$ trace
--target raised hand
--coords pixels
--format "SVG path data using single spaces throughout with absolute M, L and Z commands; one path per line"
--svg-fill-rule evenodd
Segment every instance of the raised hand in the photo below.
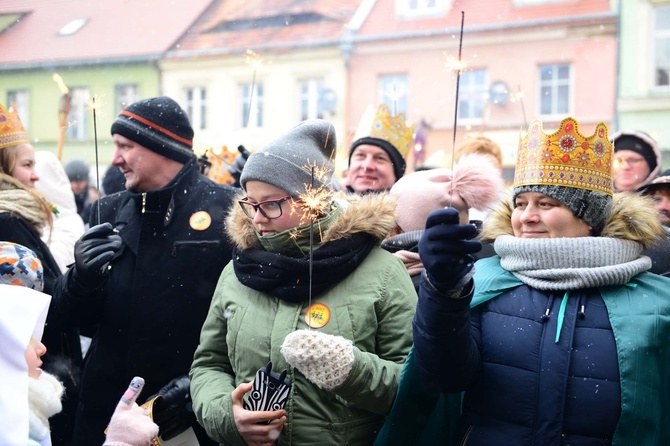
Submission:
M 472 239 L 476 234 L 477 230 L 475 226 L 470 224 L 463 225 L 459 224 L 459 215 L 457 210 L 453 208 L 445 208 L 431 212 L 427 219 L 424 232 L 419 243 L 419 253 L 429 282 L 439 291 L 444 292 L 461 288 L 467 283 L 473 273 L 474 258 L 470 255 L 481 250 L 482 246 L 480 242 Z
M 114 256 L 120 249 L 122 245 L 121 237 L 114 231 L 110 223 L 104 223 L 92 227 L 84 233 L 76 243 L 74 248 L 75 266 L 78 280 L 84 284 L 89 285 L 96 285 L 108 272 L 107 266 Z

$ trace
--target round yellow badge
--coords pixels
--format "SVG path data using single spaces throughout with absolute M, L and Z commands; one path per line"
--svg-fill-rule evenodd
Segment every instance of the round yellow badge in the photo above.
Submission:
M 212 219 L 208 212 L 204 211 L 196 212 L 190 217 L 189 224 L 192 229 L 199 231 L 203 231 L 210 227 Z
M 315 303 L 306 310 L 305 315 L 305 321 L 309 327 L 314 328 L 320 328 L 324 326 L 329 322 L 331 315 L 329 308 L 325 305 L 321 303 Z

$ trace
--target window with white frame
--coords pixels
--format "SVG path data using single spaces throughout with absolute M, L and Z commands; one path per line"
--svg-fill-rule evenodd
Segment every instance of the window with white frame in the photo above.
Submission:
M 90 98 L 90 93 L 88 88 L 71 88 L 70 93 L 72 97 L 70 112 L 67 125 L 68 125 L 67 135 L 69 140 L 85 140 L 88 134 L 87 127 L 89 120 L 90 108 L 89 104 Z
M 240 98 L 241 103 L 240 106 L 242 127 L 259 128 L 263 126 L 263 84 L 255 83 L 257 84 L 240 84 Z
M 135 84 L 120 84 L 115 86 L 115 111 L 117 115 L 124 109 L 129 105 L 139 100 L 138 86 Z
M 382 75 L 379 77 L 378 92 L 378 104 L 384 104 L 388 105 L 390 111 L 393 116 L 403 113 L 407 119 L 408 105 L 408 76 L 404 74 L 394 74 L 390 75 Z
M 570 113 L 570 94 L 571 68 L 570 64 L 549 64 L 539 66 L 539 111 L 540 115 L 555 115 Z
M 321 101 L 321 96 L 324 89 L 324 82 L 322 78 L 309 78 L 307 79 L 302 79 L 298 81 L 299 120 L 314 119 L 322 119 L 324 116 L 324 112 Z
M 487 78 L 487 71 L 484 69 L 475 69 L 465 71 L 461 73 L 459 83 L 458 118 L 462 120 L 481 120 L 483 116 L 485 104 L 488 99 Z
M 666 87 L 670 86 L 670 5 L 656 6 L 653 14 L 654 18 L 653 37 L 654 53 L 654 85 L 657 87 Z
M 206 89 L 203 87 L 184 88 L 184 94 L 186 102 L 186 111 L 189 117 L 191 124 L 194 129 L 203 130 L 207 128 L 207 112 Z
M 27 132 L 29 128 L 29 94 L 28 90 L 9 90 L 7 94 L 7 100 L 6 105 L 8 109 L 11 106 L 15 107 L 15 111 L 17 112 L 25 131 Z

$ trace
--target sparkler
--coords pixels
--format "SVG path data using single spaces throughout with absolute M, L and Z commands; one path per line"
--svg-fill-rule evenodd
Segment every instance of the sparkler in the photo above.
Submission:
M 318 219 L 329 211 L 332 200 L 333 191 L 329 186 L 329 181 L 333 170 L 326 165 L 319 166 L 316 162 L 308 162 L 302 168 L 311 173 L 310 178 L 310 184 L 305 184 L 305 193 L 298 196 L 299 201 L 301 202 L 302 214 L 300 220 L 300 226 L 304 225 L 304 222 L 309 221 L 309 280 L 308 309 L 312 306 L 313 255 L 314 249 L 314 224 Z M 310 310 L 308 317 L 308 328 L 311 328 L 311 319 L 312 315 Z M 319 231 L 320 239 L 322 239 L 321 227 L 319 223 Z M 326 148 L 328 144 L 329 135 L 327 135 L 325 144 Z M 315 184 L 315 180 L 322 184 L 316 188 Z
M 313 256 L 314 234 L 314 224 L 313 211 L 310 219 L 309 236 L 309 287 L 308 304 L 310 309 L 312 305 L 312 292 L 313 270 Z M 311 171 L 311 183 L 312 189 L 314 182 L 314 168 Z M 312 313 L 311 310 L 309 316 L 310 320 L 308 324 L 311 330 L 311 317 Z
M 244 125 L 245 128 L 248 127 L 250 119 L 251 112 L 253 101 L 253 96 L 255 88 L 256 78 L 256 73 L 257 69 L 263 62 L 258 54 L 248 48 L 245 53 L 245 59 L 247 64 L 251 64 L 253 68 L 252 82 L 249 96 L 249 100 L 247 114 Z
M 90 106 L 92 110 L 93 116 L 94 141 L 95 155 L 95 164 L 96 184 L 96 188 L 99 192 L 100 188 L 99 169 L 99 156 L 98 145 L 97 130 L 96 107 L 96 100 L 95 95 L 91 101 Z M 100 201 L 98 198 L 97 203 L 97 215 L 98 225 L 101 221 L 100 212 Z
M 329 211 L 333 193 L 331 189 L 327 186 L 327 182 L 330 170 L 324 166 L 308 165 L 307 167 L 311 172 L 311 180 L 309 185 L 306 185 L 306 191 L 298 197 L 302 205 L 301 226 L 305 221 L 309 221 L 309 280 L 308 309 L 312 306 L 313 257 L 314 247 L 314 222 Z M 321 186 L 314 187 L 315 179 L 323 183 Z M 322 238 L 321 225 L 318 225 L 320 239 Z M 308 327 L 311 327 L 311 311 L 310 313 Z
M 523 93 L 519 84 L 518 87 L 519 92 L 517 97 L 518 97 L 521 107 L 523 116 L 524 126 L 526 129 L 527 127 L 527 121 L 524 104 L 523 101 Z
M 404 96 L 404 88 L 398 88 L 398 85 L 394 83 L 393 86 L 392 91 L 387 92 L 386 95 L 391 100 L 392 110 L 392 115 L 397 117 L 397 105 L 400 98 Z
M 457 127 L 458 111 L 459 93 L 460 75 L 465 67 L 462 61 L 462 45 L 464 21 L 464 11 L 461 11 L 462 16 L 461 21 L 458 57 L 457 61 L 450 61 L 448 58 L 447 62 L 452 64 L 455 68 L 456 74 L 455 108 L 454 117 L 452 147 L 451 166 L 452 176 L 454 169 L 454 158 L 456 138 Z M 449 207 L 452 207 L 453 188 L 450 188 Z
M 298 197 L 302 205 L 301 226 L 304 221 L 309 221 L 309 280 L 308 309 L 312 306 L 313 257 L 314 247 L 314 223 L 322 216 L 327 213 L 330 208 L 333 192 L 327 185 L 328 177 L 331 170 L 323 166 L 319 167 L 314 164 L 306 166 L 311 172 L 311 180 L 309 185 L 306 185 L 306 192 Z M 318 187 L 313 186 L 316 178 L 323 184 Z M 318 225 L 319 235 L 321 240 L 323 236 L 320 223 Z M 308 327 L 311 327 L 311 312 L 310 310 Z

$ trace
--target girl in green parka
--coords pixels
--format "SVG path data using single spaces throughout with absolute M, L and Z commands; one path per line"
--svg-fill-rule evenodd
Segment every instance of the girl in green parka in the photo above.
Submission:
M 240 178 L 245 194 L 227 218 L 226 231 L 235 245 L 233 260 L 221 274 L 190 373 L 194 413 L 212 438 L 225 445 L 371 445 L 394 400 L 401 367 L 412 343 L 411 322 L 416 306 L 416 292 L 402 262 L 378 246 L 394 224 L 394 200 L 385 194 L 333 198 L 329 185 L 336 142 L 332 125 L 322 120 L 309 120 L 298 125 L 286 134 L 250 156 Z M 257 371 L 271 361 L 273 371 L 285 370 L 292 386 L 285 408 L 273 411 L 251 411 L 243 408 Z

